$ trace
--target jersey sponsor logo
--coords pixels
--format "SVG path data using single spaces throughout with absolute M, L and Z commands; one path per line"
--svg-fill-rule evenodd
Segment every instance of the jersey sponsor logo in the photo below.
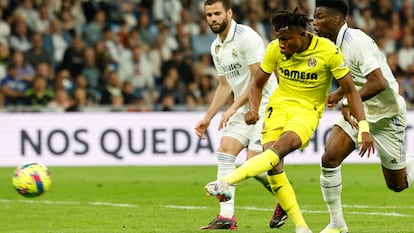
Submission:
M 227 79 L 235 78 L 236 77 L 240 76 L 240 70 L 239 70 L 242 66 L 239 62 L 228 65 L 223 65 L 221 68 L 222 72 L 225 73 Z
M 259 138 L 257 141 L 256 140 L 254 144 L 259 145 L 261 145 L 261 140 Z
M 294 82 L 298 82 L 304 85 L 313 86 L 315 85 L 317 80 L 318 80 L 318 76 L 317 73 L 308 72 L 296 70 L 283 69 L 285 68 L 281 67 L 280 66 L 279 70 L 281 77 Z
M 295 70 L 283 69 L 283 67 L 280 68 L 280 73 L 284 75 L 287 78 L 293 80 L 317 80 L 318 78 L 318 77 L 317 73 L 306 72 L 302 71 Z
M 243 66 L 239 63 L 232 63 L 234 64 L 226 65 L 225 65 L 222 67 L 223 73 L 227 73 L 225 75 L 227 79 L 229 79 L 234 78 L 240 76 L 240 72 L 239 69 Z
M 240 74 L 239 70 L 236 70 L 232 71 L 226 74 L 227 79 L 230 79 L 240 76 Z
M 230 72 L 241 68 L 243 66 L 239 63 L 234 63 L 232 64 L 223 66 L 223 72 Z

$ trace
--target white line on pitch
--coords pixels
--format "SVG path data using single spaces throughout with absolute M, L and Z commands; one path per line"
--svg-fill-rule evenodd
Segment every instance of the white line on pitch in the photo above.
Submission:
M 388 216 L 408 217 L 414 217 L 414 215 L 403 214 L 394 212 L 387 212 L 389 213 L 383 212 L 363 212 L 347 211 L 343 211 L 348 214 L 359 215 L 369 215 Z M 237 208 L 249 210 L 264 211 L 275 211 L 272 209 L 266 208 L 246 207 L 239 207 Z M 308 213 L 321 214 L 328 213 L 328 211 L 312 210 L 301 209 L 303 213 Z
M 399 213 L 391 212 L 387 213 L 381 212 L 359 212 L 351 211 L 353 212 L 343 211 L 347 214 L 358 215 L 366 215 L 387 216 L 391 216 L 406 217 L 410 217 L 410 218 L 414 217 L 414 215 L 403 214 Z M 166 208 L 179 209 L 206 209 L 209 207 L 195 206 L 188 206 L 168 205 L 167 205 L 162 206 Z M 251 207 L 247 206 L 243 207 L 239 206 L 237 207 L 236 205 L 236 208 L 247 210 L 260 211 L 274 211 L 274 209 L 265 208 Z M 311 210 L 302 209 L 302 212 L 305 213 L 324 214 L 328 213 L 327 211 Z M 372 207 L 368 207 L 367 205 L 367 208 L 374 208 Z
M 40 200 L 14 200 L 0 199 L 1 204 L 2 203 L 17 202 L 23 203 L 38 204 L 60 205 L 84 205 L 103 206 L 122 207 L 135 208 L 139 205 L 122 203 L 100 202 L 88 202 L 68 201 L 60 201 Z
M 343 207 L 346 208 L 350 208 L 367 209 L 371 209 L 369 208 L 376 209 L 382 209 L 385 207 L 383 206 L 376 206 L 360 205 L 350 205 L 344 204 Z M 386 208 L 391 209 L 396 209 L 400 208 L 407 209 L 414 209 L 414 206 L 386 206 Z
M 132 208 L 136 208 L 140 206 L 134 204 L 122 203 L 100 202 L 90 202 L 68 201 L 61 201 L 39 200 L 16 200 L 0 199 L 0 203 L 5 203 L 16 202 L 34 204 L 64 205 L 80 205 L 103 206 L 119 207 Z M 413 215 L 402 214 L 394 212 L 385 213 L 383 212 L 357 212 L 353 211 L 349 212 L 347 211 L 343 211 L 348 214 L 359 215 L 370 215 L 387 216 L 410 217 L 414 217 Z M 207 209 L 210 207 L 200 206 L 190 206 L 168 205 L 161 205 L 166 208 L 179 209 Z M 248 210 L 261 211 L 273 211 L 273 209 L 268 208 L 248 207 L 250 206 L 240 207 L 240 206 L 235 208 Z M 309 210 L 303 209 L 302 212 L 307 213 L 313 213 L 318 214 L 327 213 L 327 211 Z M 344 207 L 351 208 L 380 208 L 375 206 L 362 206 L 344 205 Z M 413 207 L 408 206 L 409 207 L 402 207 L 406 209 L 408 208 L 410 209 Z M 398 208 L 396 207 L 387 207 L 390 208 Z

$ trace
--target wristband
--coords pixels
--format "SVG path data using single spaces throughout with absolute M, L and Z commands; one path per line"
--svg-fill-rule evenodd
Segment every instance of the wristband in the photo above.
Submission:
M 348 99 L 346 98 L 342 101 L 342 105 L 346 107 L 349 107 Z
M 370 131 L 368 122 L 366 120 L 362 120 L 358 122 L 358 126 L 359 130 L 358 135 L 358 143 L 361 143 L 362 141 L 362 133 L 365 132 L 369 133 Z

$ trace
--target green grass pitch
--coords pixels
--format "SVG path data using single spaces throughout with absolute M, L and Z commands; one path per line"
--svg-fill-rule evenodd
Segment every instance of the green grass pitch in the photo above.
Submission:
M 119 232 L 172 233 L 182 232 L 186 233 L 203 232 L 197 228 L 208 223 L 216 216 L 218 209 L 217 201 L 211 197 L 206 197 L 203 188 L 206 183 L 215 179 L 216 166 L 160 167 L 144 167 L 49 167 L 52 177 L 52 185 L 49 191 L 37 198 L 23 198 L 11 187 L 11 177 L 15 168 L 0 168 L 0 232 L 15 233 L 21 232 L 40 233 L 53 233 L 102 232 L 115 233 Z M 380 166 L 376 164 L 364 165 L 344 164 L 342 169 L 343 177 L 343 195 L 344 213 L 351 233 L 385 233 L 414 232 L 414 190 L 409 189 L 397 194 L 388 190 L 383 180 Z M 280 229 L 268 229 L 268 222 L 273 212 L 276 201 L 254 178 L 238 184 L 236 200 L 236 213 L 239 227 L 236 232 L 243 233 L 294 232 L 294 224 L 290 221 Z M 313 232 L 319 232 L 328 222 L 328 213 L 322 200 L 319 184 L 319 165 L 286 165 L 286 171 L 294 187 L 305 218 Z

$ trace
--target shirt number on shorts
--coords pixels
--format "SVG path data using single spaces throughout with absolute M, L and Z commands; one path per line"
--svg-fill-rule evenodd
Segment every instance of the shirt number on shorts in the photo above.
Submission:
M 272 114 L 273 110 L 273 109 L 274 108 L 270 107 L 266 110 L 268 111 L 268 115 L 267 118 L 270 118 Z

